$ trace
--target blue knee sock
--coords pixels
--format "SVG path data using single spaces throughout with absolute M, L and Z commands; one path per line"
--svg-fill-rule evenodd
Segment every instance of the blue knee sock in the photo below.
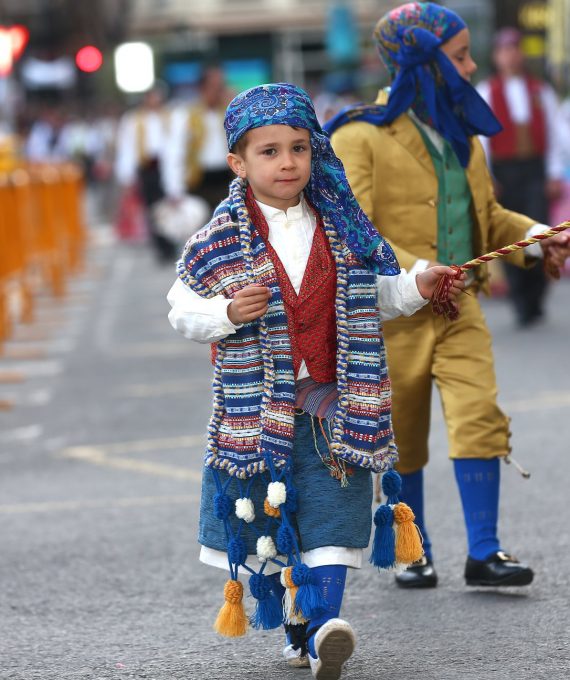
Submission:
M 313 659 L 317 657 L 314 646 L 314 636 L 310 632 L 321 626 L 329 620 L 339 616 L 344 592 L 347 572 L 347 567 L 343 565 L 324 565 L 326 566 L 314 567 L 311 570 L 316 582 L 322 590 L 328 605 L 327 609 L 320 615 L 311 619 L 308 627 L 308 631 L 310 636 L 308 642 L 309 651 Z
M 402 488 L 399 496 L 401 501 L 410 506 L 415 515 L 415 523 L 420 531 L 423 538 L 423 547 L 426 557 L 431 560 L 432 558 L 432 546 L 425 526 L 424 515 L 423 468 L 418 471 L 413 473 L 405 474 L 400 473 L 402 481 Z
M 500 476 L 500 464 L 498 458 L 490 459 L 472 458 L 474 459 L 454 459 L 454 469 L 462 503 L 467 534 L 469 556 L 478 560 L 484 560 L 501 549 L 497 534 Z

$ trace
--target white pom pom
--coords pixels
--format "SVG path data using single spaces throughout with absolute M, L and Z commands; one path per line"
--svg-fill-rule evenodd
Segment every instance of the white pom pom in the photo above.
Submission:
M 267 494 L 268 502 L 273 508 L 277 508 L 286 501 L 286 487 L 284 483 L 280 482 L 271 482 L 268 486 Z
M 266 561 L 269 559 L 276 557 L 277 552 L 276 551 L 275 545 L 271 536 L 260 536 L 257 541 L 256 548 L 259 561 L 262 562 Z
M 251 499 L 247 498 L 238 498 L 235 502 L 235 513 L 238 518 L 243 520 L 248 523 L 252 522 L 255 518 L 255 512 L 253 503 Z

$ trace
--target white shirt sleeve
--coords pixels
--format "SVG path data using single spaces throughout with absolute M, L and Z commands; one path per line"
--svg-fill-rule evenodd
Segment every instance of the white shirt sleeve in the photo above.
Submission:
M 210 298 L 203 298 L 183 283 L 181 280 L 177 279 L 167 294 L 167 299 L 172 308 L 167 316 L 173 328 L 189 339 L 204 344 L 216 342 L 234 333 L 242 325 L 234 325 L 227 316 L 227 309 L 232 300 L 220 295 Z
M 552 87 L 546 84 L 542 87 L 541 94 L 541 98 L 546 120 L 546 133 L 547 143 L 545 159 L 545 165 L 546 175 L 548 179 L 561 179 L 564 174 L 564 145 L 562 141 L 565 132 L 557 96 Z
M 428 268 L 429 264 L 429 260 L 421 258 L 418 258 L 410 270 L 410 274 L 414 274 L 415 275 L 424 271 Z
M 543 258 L 543 251 L 540 243 L 536 243 L 527 247 L 524 252 L 526 256 L 530 257 L 539 258 Z M 526 234 L 526 239 L 531 238 L 537 235 L 546 231 L 550 228 L 549 226 L 544 224 L 537 223 L 530 227 Z
M 410 316 L 427 304 L 429 300 L 422 297 L 418 289 L 416 282 L 416 274 L 402 269 L 401 274 L 394 276 L 377 276 L 377 294 L 378 304 L 382 321 L 388 321 L 402 315 L 405 316 Z

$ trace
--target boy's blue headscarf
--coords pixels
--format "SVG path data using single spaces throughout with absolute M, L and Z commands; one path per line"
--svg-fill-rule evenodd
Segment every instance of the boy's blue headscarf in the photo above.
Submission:
M 318 213 L 329 220 L 335 227 L 341 239 L 363 264 L 372 271 L 382 275 L 394 275 L 399 273 L 400 269 L 392 248 L 380 235 L 358 204 L 348 183 L 342 164 L 334 152 L 328 138 L 322 131 L 309 96 L 300 88 L 286 83 L 260 85 L 241 93 L 232 100 L 227 109 L 224 123 L 229 151 L 233 149 L 236 143 L 248 130 L 268 125 L 282 124 L 309 130 L 312 150 L 312 162 L 310 182 L 305 189 L 305 194 Z
M 378 22 L 374 33 L 380 55 L 393 79 L 387 105 L 359 105 L 346 107 L 323 127 L 330 134 L 341 126 L 353 120 L 361 120 L 378 125 L 388 124 L 411 108 L 421 120 L 428 124 L 450 142 L 463 168 L 468 165 L 470 154 L 469 137 L 473 135 L 493 135 L 503 129 L 489 107 L 469 82 L 462 78 L 452 63 L 439 47 L 467 26 L 455 12 L 436 4 L 413 2 L 399 7 L 389 12 Z

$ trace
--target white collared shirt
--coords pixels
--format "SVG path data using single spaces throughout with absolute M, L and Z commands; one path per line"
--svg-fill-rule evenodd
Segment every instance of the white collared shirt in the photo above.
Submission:
M 302 197 L 299 204 L 285 211 L 257 202 L 269 227 L 269 241 L 277 253 L 296 292 L 299 292 L 309 257 L 316 225 L 316 218 Z M 183 283 L 177 278 L 166 297 L 172 308 L 168 316 L 171 325 L 189 339 L 202 343 L 216 342 L 234 333 L 241 326 L 235 326 L 228 318 L 227 309 L 232 300 L 220 295 L 207 299 L 200 296 Z M 382 321 L 387 321 L 401 315 L 410 316 L 429 302 L 421 296 L 418 290 L 414 273 L 403 271 L 397 276 L 377 276 L 378 304 Z M 297 379 L 309 376 L 306 366 L 302 361 Z

